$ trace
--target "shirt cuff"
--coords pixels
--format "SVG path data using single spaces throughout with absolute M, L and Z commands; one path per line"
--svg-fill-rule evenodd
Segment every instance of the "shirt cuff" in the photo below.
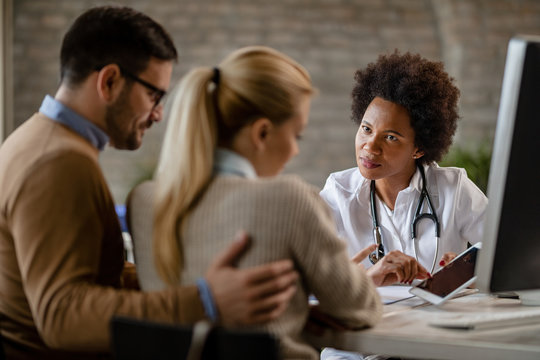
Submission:
M 217 322 L 218 318 L 218 313 L 216 305 L 212 294 L 209 286 L 207 282 L 204 278 L 199 278 L 196 283 L 198 288 L 202 303 L 206 314 L 212 322 Z

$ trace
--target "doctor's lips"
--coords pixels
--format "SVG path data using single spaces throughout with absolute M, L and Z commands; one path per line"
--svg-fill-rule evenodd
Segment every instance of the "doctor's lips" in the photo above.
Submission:
M 381 166 L 380 164 L 372 161 L 364 157 L 360 157 L 360 159 L 362 166 L 368 169 L 373 169 L 378 167 Z

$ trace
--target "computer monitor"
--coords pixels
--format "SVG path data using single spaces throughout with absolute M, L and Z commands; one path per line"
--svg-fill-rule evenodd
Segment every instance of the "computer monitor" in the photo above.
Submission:
M 523 304 L 540 305 L 540 61 L 540 36 L 516 36 L 509 41 L 496 130 L 489 177 L 487 194 L 489 202 L 486 214 L 482 246 L 476 267 L 477 285 L 481 291 L 490 293 L 509 292 L 516 292 L 522 300 Z

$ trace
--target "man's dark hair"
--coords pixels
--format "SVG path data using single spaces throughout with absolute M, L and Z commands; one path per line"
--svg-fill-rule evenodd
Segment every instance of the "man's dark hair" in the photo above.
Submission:
M 170 36 L 163 27 L 146 15 L 127 7 L 104 6 L 90 9 L 77 18 L 64 37 L 61 50 L 61 80 L 73 85 L 79 84 L 94 71 L 98 70 L 104 66 L 113 63 L 119 65 L 121 69 L 136 75 L 145 70 L 151 57 L 163 60 L 177 61 L 177 52 Z
M 379 56 L 377 62 L 371 63 L 363 70 L 358 70 L 355 74 L 356 83 L 352 92 L 352 119 L 356 124 L 360 124 L 367 108 L 375 96 L 391 102 L 399 104 L 407 109 L 411 120 L 411 125 L 415 133 L 415 144 L 425 155 L 418 160 L 421 164 L 440 160 L 450 147 L 457 125 L 458 116 L 457 104 L 460 92 L 454 84 L 452 79 L 444 70 L 442 62 L 429 61 L 417 54 L 406 53 L 402 55 L 397 50 L 392 54 Z

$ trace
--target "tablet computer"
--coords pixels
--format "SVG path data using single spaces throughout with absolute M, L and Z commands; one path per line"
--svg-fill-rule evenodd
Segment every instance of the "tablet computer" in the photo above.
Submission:
M 416 286 L 411 288 L 409 292 L 436 305 L 440 305 L 457 294 L 463 289 L 472 284 L 476 279 L 474 274 L 475 268 L 475 264 L 478 252 L 481 247 L 481 243 L 477 243 L 466 250 L 451 261 L 450 263 L 433 274 L 432 278 L 424 280 Z

